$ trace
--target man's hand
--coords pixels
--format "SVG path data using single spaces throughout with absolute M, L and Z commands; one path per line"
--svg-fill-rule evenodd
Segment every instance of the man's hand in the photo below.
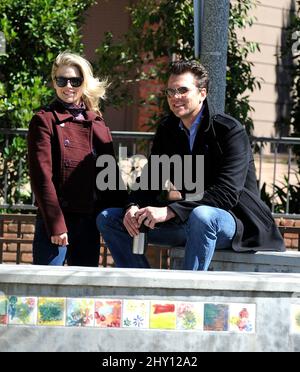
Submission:
M 140 225 L 136 217 L 136 214 L 139 210 L 138 206 L 131 206 L 126 212 L 124 217 L 123 222 L 124 225 L 131 237 L 133 237 L 139 234 L 139 229 Z
M 154 229 L 155 225 L 159 223 L 165 222 L 175 217 L 176 216 L 174 212 L 168 207 L 149 207 L 148 205 L 148 207 L 140 209 L 135 213 L 135 216 L 137 220 L 139 226 L 143 223 L 145 223 L 143 224 L 151 229 Z
M 66 233 L 61 233 L 63 234 L 51 236 L 51 242 L 52 244 L 56 244 L 60 246 L 65 246 L 69 244 L 68 241 L 68 234 Z

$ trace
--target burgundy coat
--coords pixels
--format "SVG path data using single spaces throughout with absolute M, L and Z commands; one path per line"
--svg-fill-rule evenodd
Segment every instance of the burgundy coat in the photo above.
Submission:
M 60 234 L 67 231 L 64 214 L 69 213 L 91 214 L 95 212 L 96 203 L 101 195 L 96 189 L 96 160 L 99 155 L 104 154 L 114 155 L 112 139 L 109 128 L 105 124 L 102 118 L 92 111 L 87 111 L 87 120 L 76 120 L 58 101 L 54 101 L 51 105 L 43 109 L 33 116 L 29 126 L 28 144 L 29 167 L 32 189 L 36 198 L 36 203 L 42 215 L 49 236 Z M 105 194 L 103 207 L 110 206 L 109 199 Z

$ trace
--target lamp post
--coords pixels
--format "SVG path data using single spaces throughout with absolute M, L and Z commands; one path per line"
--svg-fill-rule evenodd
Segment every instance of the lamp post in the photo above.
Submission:
M 226 80 L 227 59 L 228 39 L 228 24 L 230 0 L 194 0 L 195 34 L 195 58 L 200 58 L 201 62 L 209 72 L 210 80 L 209 93 L 210 101 L 213 113 L 219 113 L 224 112 L 225 106 Z

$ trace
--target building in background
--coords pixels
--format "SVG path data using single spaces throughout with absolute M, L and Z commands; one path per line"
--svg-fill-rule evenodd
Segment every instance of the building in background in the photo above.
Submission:
M 291 52 L 285 57 L 280 56 L 286 48 L 286 37 L 287 33 L 286 28 L 289 24 L 296 7 L 295 0 L 260 0 L 260 3 L 252 14 L 257 18 L 252 27 L 247 30 L 244 34 L 245 38 L 250 41 L 255 41 L 259 43 L 261 52 L 257 52 L 249 55 L 249 60 L 254 63 L 253 72 L 254 76 L 262 78 L 261 89 L 250 94 L 251 104 L 256 110 L 252 115 L 254 122 L 256 136 L 283 136 L 288 135 L 287 125 L 290 121 L 290 97 L 291 79 L 289 75 L 289 68 L 292 63 L 291 56 Z
M 250 93 L 251 104 L 255 110 L 253 117 L 255 129 L 254 134 L 258 136 L 288 135 L 287 124 L 290 120 L 290 100 L 289 102 L 291 80 L 288 73 L 291 60 L 289 56 L 281 57 L 286 40 L 286 28 L 296 7 L 295 0 L 260 0 L 260 3 L 252 14 L 257 18 L 252 27 L 244 31 L 240 38 L 244 37 L 249 41 L 255 41 L 259 43 L 261 51 L 249 55 L 249 60 L 254 63 L 253 72 L 254 76 L 261 78 L 261 90 Z M 87 14 L 86 24 L 83 29 L 83 40 L 85 47 L 85 55 L 93 61 L 95 50 L 103 39 L 104 33 L 111 30 L 116 37 L 121 37 L 130 27 L 130 18 L 126 10 L 127 6 L 134 4 L 137 0 L 110 0 L 102 1 L 90 8 Z M 118 110 L 109 107 L 104 114 L 108 125 L 114 130 L 138 130 L 142 113 L 139 109 L 138 105 L 141 89 L 134 92 L 136 105 Z

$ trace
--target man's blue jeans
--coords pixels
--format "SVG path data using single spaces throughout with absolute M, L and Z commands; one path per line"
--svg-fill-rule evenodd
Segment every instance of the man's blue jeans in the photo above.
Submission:
M 232 215 L 228 212 L 224 210 L 208 206 L 199 206 L 192 211 L 188 220 L 184 223 L 176 223 L 174 219 L 158 225 L 152 230 L 150 229 L 148 233 L 148 242 L 152 244 L 176 246 L 185 246 L 185 258 L 183 270 L 207 270 L 212 259 L 215 249 L 220 249 L 231 248 L 231 243 L 236 231 L 236 224 Z M 97 226 L 105 241 L 112 255 L 117 267 L 130 268 L 150 268 L 149 263 L 144 255 L 136 255 L 132 253 L 133 238 L 129 235 L 122 222 L 124 215 L 123 209 L 116 208 L 113 208 L 102 211 L 97 218 Z

